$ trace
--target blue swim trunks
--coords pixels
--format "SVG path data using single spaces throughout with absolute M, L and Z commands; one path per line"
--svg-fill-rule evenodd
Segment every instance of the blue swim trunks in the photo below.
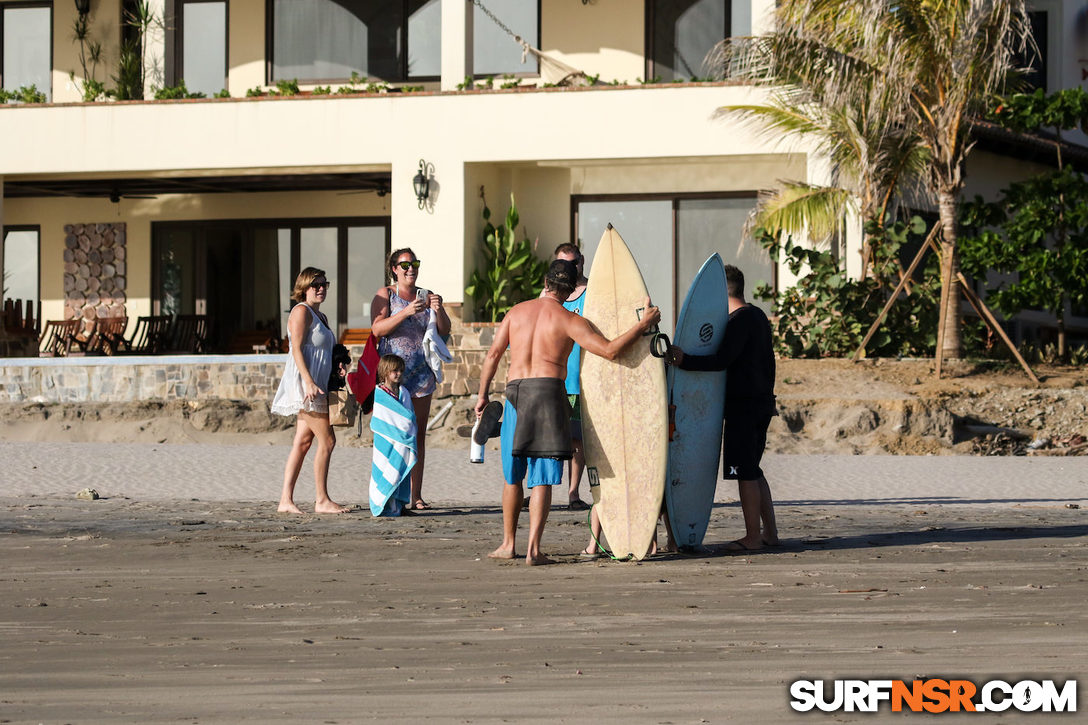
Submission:
M 504 410 L 501 426 L 500 444 L 504 478 L 508 485 L 520 485 L 524 479 L 530 489 L 539 485 L 558 485 L 562 483 L 563 475 L 563 463 L 560 459 L 519 456 L 512 456 L 514 433 L 517 420 L 517 413 L 510 401 L 505 401 Z

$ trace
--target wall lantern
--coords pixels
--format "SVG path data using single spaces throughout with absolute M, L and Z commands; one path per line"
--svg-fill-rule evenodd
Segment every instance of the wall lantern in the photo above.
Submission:
M 418 203 L 418 209 L 423 209 L 429 197 L 430 178 L 434 172 L 434 165 L 420 158 L 419 165 L 419 170 L 413 180 L 413 187 Z
M 74 0 L 75 5 L 77 12 L 81 16 L 85 16 L 89 14 L 90 10 L 90 0 Z

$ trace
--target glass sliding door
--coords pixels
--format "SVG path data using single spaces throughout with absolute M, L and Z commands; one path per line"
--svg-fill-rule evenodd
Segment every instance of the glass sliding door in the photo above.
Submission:
M 371 324 L 371 303 L 375 292 L 385 284 L 384 263 L 388 246 L 386 227 L 349 227 L 347 231 L 347 252 L 346 289 L 347 299 L 346 328 L 369 328 Z
M 648 54 L 650 61 L 647 77 L 658 78 L 664 82 L 706 77 L 708 73 L 704 59 L 717 43 L 730 35 L 731 0 L 651 0 L 647 7 L 649 28 L 648 39 L 651 45 Z
M 278 330 L 285 334 L 287 327 L 287 322 L 293 302 L 291 296 L 296 276 L 293 272 L 294 266 L 292 259 L 292 233 L 290 228 L 278 228 L 274 229 L 260 228 L 254 231 L 258 240 L 267 239 L 267 243 L 274 244 L 275 252 L 277 258 L 278 274 L 277 293 L 275 297 L 277 301 L 277 308 Z
M 533 54 L 527 54 L 523 61 L 521 46 L 505 31 L 476 5 L 473 10 L 473 70 L 475 77 L 508 74 L 537 74 L 538 62 Z M 534 46 L 540 46 L 540 15 L 539 0 L 488 0 L 485 4 L 493 14 L 513 32 Z
M 321 311 L 327 315 L 331 327 L 338 335 L 343 327 L 370 327 L 369 304 L 375 291 L 383 284 L 382 272 L 389 245 L 388 218 L 351 218 L 320 220 L 245 220 L 202 222 L 165 222 L 153 224 L 153 314 L 207 314 L 209 351 L 218 352 L 248 348 L 239 342 L 252 338 L 257 330 L 277 339 L 286 336 L 288 315 L 294 303 L 290 298 L 298 272 L 307 265 L 325 270 L 331 285 Z
M 0 37 L 2 88 L 6 90 L 13 91 L 23 87 L 35 86 L 37 90 L 45 94 L 47 101 L 51 100 L 52 48 L 52 3 L 21 3 L 17 5 L 0 5 L 0 26 L 2 30 Z
M 168 228 L 163 230 L 156 240 L 157 290 L 158 308 L 156 314 L 166 315 L 197 314 L 198 307 L 203 312 L 205 305 L 203 293 L 197 300 L 197 266 L 196 262 L 197 230 L 190 228 Z
M 677 203 L 677 263 L 676 278 L 680 302 L 701 266 L 712 253 L 720 254 L 725 264 L 736 266 L 745 274 L 745 299 L 770 313 L 770 303 L 754 298 L 752 292 L 760 284 L 775 286 L 774 264 L 766 250 L 750 235 L 743 232 L 754 205 L 754 197 L 716 199 L 680 199 Z
M 2 296 L 4 300 L 29 300 L 33 302 L 35 315 L 39 315 L 40 283 L 40 234 L 38 228 L 24 229 L 13 227 L 4 229 Z
M 212 97 L 226 87 L 227 65 L 227 3 L 223 0 L 184 0 L 181 4 L 181 15 L 179 24 L 181 39 L 181 58 L 179 75 L 190 92 L 200 92 Z
M 407 74 L 408 78 L 439 77 L 441 73 L 441 0 L 408 0 L 408 57 Z
M 600 197 L 575 198 L 577 240 L 586 258 L 586 273 L 590 274 L 594 255 L 607 225 L 610 221 L 627 244 L 639 265 L 652 300 L 662 311 L 661 330 L 671 335 L 680 306 L 698 270 L 712 253 L 720 254 L 725 264 L 733 264 L 745 273 L 747 299 L 769 312 L 768 303 L 752 299 L 752 291 L 760 282 L 775 286 L 774 265 L 769 256 L 756 241 L 742 232 L 757 199 L 754 193 L 739 195 L 652 195 L 632 199 Z
M 321 309 L 328 319 L 330 329 L 339 336 L 340 319 L 336 302 L 341 293 L 341 278 L 339 274 L 339 258 L 338 227 L 321 227 L 319 228 L 302 228 L 300 236 L 300 268 L 313 267 L 324 270 L 330 285 L 326 302 L 322 304 Z
M 592 268 L 593 258 L 608 223 L 612 223 L 633 254 L 642 274 L 653 303 L 661 309 L 662 317 L 661 329 L 671 335 L 673 320 L 673 287 L 672 202 L 668 200 L 644 201 L 603 201 L 581 202 L 578 207 L 578 240 L 586 260 L 585 271 L 588 276 Z

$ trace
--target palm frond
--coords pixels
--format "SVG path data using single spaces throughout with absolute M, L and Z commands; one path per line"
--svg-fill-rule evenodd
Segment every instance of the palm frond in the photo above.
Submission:
M 762 227 L 773 232 L 777 231 L 796 236 L 806 235 L 817 244 L 822 243 L 841 232 L 846 212 L 853 206 L 855 197 L 848 189 L 815 185 L 792 181 L 782 181 L 780 189 L 761 195 L 755 212 L 749 222 L 749 228 Z

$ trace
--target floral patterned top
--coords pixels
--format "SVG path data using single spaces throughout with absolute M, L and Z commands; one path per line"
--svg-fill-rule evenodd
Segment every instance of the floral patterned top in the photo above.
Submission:
M 424 397 L 433 393 L 436 388 L 436 379 L 424 356 L 423 341 L 430 311 L 426 309 L 404 320 L 390 333 L 382 337 L 378 347 L 380 355 L 395 354 L 405 360 L 405 369 L 401 383 L 414 398 Z M 389 316 L 397 314 L 413 301 L 401 298 L 394 287 L 388 287 L 387 292 L 390 305 Z

